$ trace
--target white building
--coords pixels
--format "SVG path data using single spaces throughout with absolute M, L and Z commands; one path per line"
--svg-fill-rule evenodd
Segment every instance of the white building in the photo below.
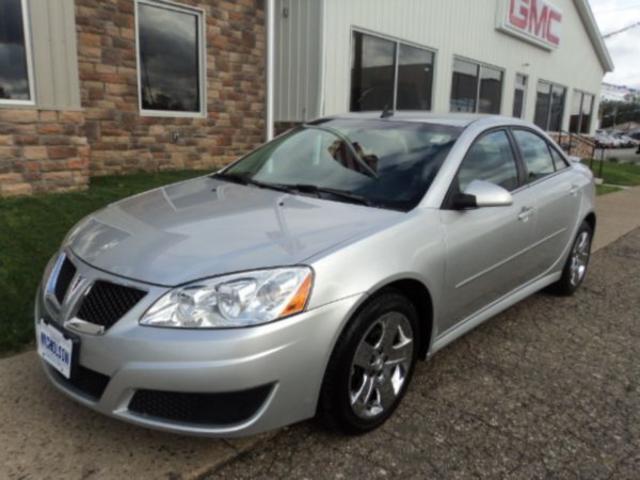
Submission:
M 318 117 L 347 111 L 395 109 L 400 110 L 429 110 L 439 113 L 453 111 L 493 113 L 523 117 L 550 131 L 569 130 L 591 134 L 596 126 L 596 115 L 603 76 L 613 69 L 613 64 L 586 0 L 489 0 L 276 0 L 276 73 L 275 118 L 277 122 L 301 122 Z

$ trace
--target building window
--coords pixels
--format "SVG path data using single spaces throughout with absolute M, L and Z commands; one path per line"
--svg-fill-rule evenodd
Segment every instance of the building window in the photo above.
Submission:
M 499 69 L 455 58 L 454 63 L 450 104 L 450 110 L 454 112 L 490 113 L 495 114 L 500 113 L 501 104 L 502 82 L 503 72 Z
M 139 100 L 141 112 L 147 115 L 176 116 L 200 116 L 205 114 L 205 73 L 204 14 L 201 10 L 158 1 L 146 0 L 137 0 L 137 37 L 139 88 Z
M 588 134 L 590 132 L 591 118 L 593 108 L 594 96 L 590 94 L 578 91 L 574 91 L 573 96 L 569 130 L 573 133 L 584 133 Z
M 537 90 L 536 107 L 534 119 L 534 123 L 544 130 L 557 132 L 562 129 L 562 122 L 566 92 L 566 88 L 546 81 L 540 80 L 537 86 Z
M 34 104 L 33 83 L 31 68 L 30 38 L 26 0 L 1 0 L 0 5 L 0 104 Z
M 527 76 L 522 74 L 516 74 L 514 94 L 513 117 L 518 118 L 524 118 L 527 88 L 527 84 L 528 80 Z
M 354 31 L 353 40 L 350 111 L 372 111 L 388 109 L 401 110 L 431 110 L 433 75 L 434 53 L 426 49 L 410 45 L 394 40 L 390 40 Z

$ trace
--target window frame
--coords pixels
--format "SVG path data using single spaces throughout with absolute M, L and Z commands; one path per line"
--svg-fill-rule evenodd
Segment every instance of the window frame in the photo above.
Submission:
M 135 0 L 134 9 L 136 64 L 138 104 L 138 111 L 140 116 L 151 117 L 203 118 L 207 118 L 207 56 L 206 29 L 207 25 L 206 10 L 200 7 L 182 4 L 168 0 Z M 197 37 L 198 47 L 199 72 L 198 77 L 199 99 L 200 106 L 199 111 L 189 112 L 165 110 L 152 110 L 143 108 L 142 97 L 142 85 L 140 45 L 139 10 L 139 5 L 145 5 L 157 8 L 163 8 L 170 11 L 197 16 L 198 24 L 198 33 Z
M 572 132 L 571 127 L 571 119 L 569 125 L 569 133 L 575 133 L 579 135 L 584 134 L 588 135 L 591 128 L 591 125 L 594 112 L 595 99 L 595 95 L 589 92 L 583 90 L 577 89 L 572 89 L 572 101 L 577 95 L 580 99 L 578 118 L 578 127 L 576 132 Z M 583 132 L 584 127 L 583 123 L 585 115 L 583 111 L 584 101 L 585 103 L 585 97 L 590 97 L 591 101 L 590 111 L 588 115 L 590 125 L 587 126 L 587 132 Z M 570 113 L 570 120 L 573 115 L 572 110 Z
M 530 83 L 529 80 L 529 75 L 518 72 L 515 72 L 515 79 L 513 91 L 514 91 L 514 96 L 512 110 L 512 115 L 514 118 L 523 119 L 526 117 L 527 103 L 527 96 Z M 523 90 L 523 94 L 521 112 L 520 116 L 517 117 L 513 115 L 515 106 L 515 92 L 519 90 Z M 519 76 L 524 78 L 524 88 L 520 89 L 517 80 Z
M 554 87 L 562 88 L 564 92 L 563 94 L 562 111 L 560 122 L 560 127 L 558 131 L 563 131 L 563 125 L 566 112 L 569 89 L 567 86 L 540 78 L 539 77 L 536 86 L 536 110 L 537 108 L 537 98 L 540 93 L 538 89 L 541 83 L 549 86 L 549 91 L 548 93 L 549 99 L 547 103 L 547 110 L 545 126 L 536 125 L 544 131 L 552 131 L 548 129 L 550 128 L 552 114 L 553 92 Z M 535 110 L 534 112 L 534 123 L 535 121 Z
M 351 109 L 352 100 L 351 95 L 353 84 L 352 66 L 354 61 L 354 50 L 355 34 L 357 33 L 374 37 L 394 43 L 394 67 L 393 100 L 392 111 L 396 112 L 398 92 L 400 46 L 404 45 L 426 51 L 432 54 L 432 69 L 431 90 L 428 94 L 430 109 L 426 110 L 417 110 L 415 111 L 428 112 L 433 111 L 435 86 L 436 80 L 436 68 L 438 57 L 438 50 L 435 48 L 377 32 L 360 27 L 352 26 L 350 33 L 350 40 L 347 71 L 349 72 L 347 103 L 346 111 L 351 112 L 358 112 Z M 406 112 L 412 110 L 402 110 Z M 367 111 L 358 111 L 362 113 Z
M 492 115 L 500 115 L 502 111 L 504 97 L 506 69 L 501 67 L 472 59 L 458 55 L 454 55 L 452 59 L 451 68 L 451 86 L 449 98 L 449 113 L 468 113 L 475 114 L 482 113 L 479 111 L 480 101 L 480 94 L 482 86 L 482 80 L 481 71 L 482 67 L 494 70 L 500 72 L 501 77 L 500 82 L 500 95 L 498 113 Z M 475 107 L 473 112 L 454 112 L 451 108 L 451 103 L 453 91 L 453 76 L 455 73 L 455 64 L 456 60 L 476 65 L 477 73 L 477 79 L 475 103 Z
M 29 91 L 29 100 L 0 99 L 0 107 L 25 106 L 36 106 L 36 96 L 34 79 L 31 34 L 30 15 L 29 6 L 27 0 L 20 0 L 23 26 L 25 53 L 25 57 L 27 72 L 27 80 Z

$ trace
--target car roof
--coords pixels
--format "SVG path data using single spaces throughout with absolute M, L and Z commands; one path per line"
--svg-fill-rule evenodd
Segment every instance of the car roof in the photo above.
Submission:
M 391 122 L 398 121 L 443 125 L 461 128 L 463 129 L 474 123 L 486 124 L 487 126 L 508 125 L 531 125 L 528 123 L 516 118 L 497 115 L 484 114 L 454 113 L 440 114 L 421 111 L 396 111 L 391 115 L 381 119 L 381 112 L 377 111 L 371 112 L 354 112 L 330 116 L 329 119 L 377 119 Z

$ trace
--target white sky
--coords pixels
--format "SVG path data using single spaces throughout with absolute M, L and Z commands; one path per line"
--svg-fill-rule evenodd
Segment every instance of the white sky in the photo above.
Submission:
M 604 82 L 640 88 L 640 26 L 639 26 L 606 40 L 605 41 L 615 65 L 615 71 L 605 76 Z M 640 22 L 640 0 L 589 0 L 596 19 L 603 35 L 636 22 Z

